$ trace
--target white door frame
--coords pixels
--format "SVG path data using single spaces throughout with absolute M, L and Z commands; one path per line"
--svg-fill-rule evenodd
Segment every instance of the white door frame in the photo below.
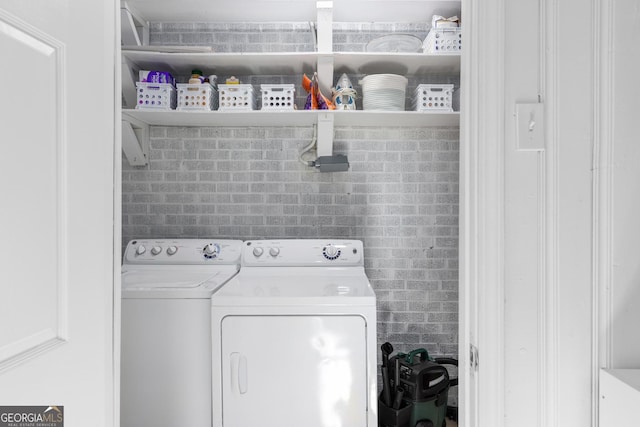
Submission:
M 610 0 L 592 0 L 584 3 L 582 10 L 569 10 L 580 3 L 557 0 L 540 0 L 539 28 L 533 37 L 539 37 L 539 65 L 542 100 L 545 104 L 547 152 L 539 156 L 541 164 L 535 179 L 541 183 L 538 209 L 526 219 L 538 218 L 542 239 L 531 243 L 538 246 L 539 256 L 535 261 L 539 275 L 538 304 L 542 311 L 539 315 L 537 336 L 533 331 L 533 346 L 543 358 L 534 369 L 539 374 L 534 391 L 537 401 L 524 402 L 540 411 L 536 421 L 528 420 L 521 425 L 562 425 L 578 415 L 595 427 L 598 422 L 598 368 L 611 365 L 613 258 L 614 137 L 613 102 L 615 3 Z M 513 391 L 505 383 L 505 366 L 518 357 L 505 339 L 505 271 L 517 271 L 505 261 L 506 237 L 513 240 L 513 236 L 505 236 L 505 224 L 514 211 L 506 202 L 505 144 L 512 144 L 513 123 L 509 123 L 512 100 L 507 101 L 506 72 L 505 36 L 520 38 L 520 34 L 506 34 L 504 23 L 510 18 L 506 0 L 463 0 L 464 34 L 463 66 L 461 79 L 462 97 L 460 181 L 460 344 L 461 384 L 460 388 L 461 426 L 506 426 L 505 413 L 514 411 L 504 400 Z M 585 183 L 591 186 L 591 194 L 585 198 L 586 209 L 579 210 L 567 183 L 577 183 L 584 194 Z M 478 347 L 481 370 L 470 369 L 470 345 Z M 588 152 L 592 150 L 593 173 L 589 176 L 584 167 Z M 580 165 L 572 164 L 567 149 L 576 149 Z M 576 311 L 572 305 L 574 291 L 578 302 L 591 301 Z M 572 100 L 580 103 L 575 114 L 570 111 Z M 585 91 L 581 103 L 575 98 L 580 89 Z M 571 271 L 581 271 L 579 278 L 571 278 Z M 575 245 L 579 255 L 569 254 Z M 567 75 L 573 75 L 576 81 L 568 81 Z M 566 218 L 576 217 L 576 224 Z M 574 332 L 581 338 L 576 342 Z
M 114 236 L 113 248 L 114 270 L 113 298 L 114 303 L 113 310 L 113 343 L 112 347 L 114 366 L 113 391 L 114 427 L 120 427 L 120 380 L 121 370 L 120 366 L 121 342 L 121 281 L 122 237 L 122 109 L 122 82 L 121 25 L 121 0 L 114 0 L 113 4 L 116 10 L 115 17 L 115 42 L 114 72 L 115 76 L 114 95 L 115 102 L 114 127 L 114 206 L 113 218 Z
M 460 320 L 459 362 L 461 367 L 460 386 L 460 425 L 464 427 L 489 426 L 495 427 L 502 425 L 504 387 L 503 374 L 503 273 L 503 231 L 504 121 L 504 13 L 504 0 L 462 0 L 464 39 L 461 82 L 460 177 Z M 473 362 L 470 356 L 472 346 L 478 351 Z M 477 369 L 478 362 L 483 369 Z
M 505 394 L 504 371 L 505 359 L 504 326 L 504 238 L 505 114 L 507 107 L 505 100 L 505 70 L 504 29 L 506 0 L 462 0 L 462 14 L 464 18 L 464 45 L 461 77 L 462 105 L 460 136 L 460 316 L 459 320 L 460 404 L 460 424 L 465 427 L 485 426 L 498 427 L 504 425 L 504 398 Z M 596 315 L 593 323 L 594 373 L 599 359 L 608 364 L 608 331 L 601 328 L 608 324 L 608 288 L 611 272 L 610 212 L 611 172 L 606 169 L 594 176 L 594 235 L 598 236 L 594 253 L 593 311 Z M 608 48 L 611 42 L 609 30 L 612 24 L 607 21 L 612 5 L 610 0 L 592 0 L 598 14 L 605 19 L 594 43 L 596 67 L 596 105 L 603 105 L 593 113 L 595 122 L 604 124 L 596 129 L 596 145 L 600 140 L 600 164 L 607 165 L 611 157 L 610 136 L 610 103 L 602 104 L 609 89 L 606 84 L 610 75 Z M 121 160 L 120 102 L 116 102 L 115 144 L 114 151 L 115 158 L 114 263 L 114 301 L 120 301 L 121 193 Z M 114 375 L 115 425 L 119 425 L 119 305 L 115 303 L 113 356 L 116 365 Z M 471 367 L 470 346 L 478 348 L 481 371 Z M 120 70 L 120 35 L 117 31 L 115 69 Z M 597 384 L 593 383 L 594 399 L 592 412 L 597 420 Z M 120 100 L 120 73 L 116 71 L 115 99 Z M 552 420 L 558 414 L 551 412 L 546 416 Z M 598 305 L 597 296 L 605 301 Z M 556 4 L 550 0 L 545 4 Z

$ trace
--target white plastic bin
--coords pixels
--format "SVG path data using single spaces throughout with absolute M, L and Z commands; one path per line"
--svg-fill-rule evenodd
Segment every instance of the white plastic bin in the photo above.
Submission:
M 182 111 L 209 111 L 217 109 L 218 105 L 218 96 L 217 92 L 213 86 L 207 83 L 202 84 L 177 84 L 177 110 Z
M 256 103 L 252 84 L 218 84 L 219 101 L 219 105 L 218 109 L 221 111 L 228 110 L 234 111 L 251 110 L 255 110 Z
M 452 28 L 432 28 L 423 43 L 423 51 L 426 53 L 442 54 L 449 53 L 460 53 L 462 46 L 462 28 L 458 27 L 454 27 Z
M 415 111 L 446 111 L 450 112 L 454 111 L 454 84 L 419 84 L 415 90 L 412 102 L 412 106 Z
M 262 103 L 261 110 L 278 111 L 286 111 L 295 109 L 295 86 L 292 84 L 283 84 L 275 85 L 261 84 L 261 99 Z
M 176 108 L 176 91 L 172 84 L 166 83 L 154 83 L 136 82 L 137 97 L 135 109 L 149 109 L 170 110 Z

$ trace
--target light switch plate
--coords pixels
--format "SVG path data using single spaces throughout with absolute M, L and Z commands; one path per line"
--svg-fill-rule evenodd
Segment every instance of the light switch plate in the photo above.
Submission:
M 545 150 L 544 109 L 542 103 L 520 103 L 516 105 L 516 133 L 517 149 L 521 151 L 541 151 Z

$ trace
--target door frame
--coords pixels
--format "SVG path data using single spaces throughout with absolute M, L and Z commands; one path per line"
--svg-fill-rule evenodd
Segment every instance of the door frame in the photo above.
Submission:
M 459 396 L 461 411 L 459 415 L 461 427 L 503 426 L 504 367 L 504 255 L 503 251 L 504 207 L 504 190 L 505 90 L 504 29 L 505 7 L 504 0 L 462 0 L 464 39 L 461 79 L 460 174 L 460 219 L 459 258 L 460 262 L 459 299 L 459 350 L 460 380 Z
M 505 149 L 507 122 L 510 105 L 505 101 L 505 36 L 515 36 L 505 34 L 506 0 L 462 0 L 464 24 L 464 43 L 461 80 L 460 179 L 460 325 L 459 333 L 460 385 L 461 426 L 505 426 L 505 357 L 505 254 Z M 615 2 L 611 0 L 593 0 L 584 5 L 592 10 L 591 22 L 564 20 L 568 15 L 559 0 L 539 0 L 546 19 L 541 24 L 540 70 L 549 85 L 556 84 L 557 69 L 572 69 L 560 52 L 557 38 L 544 35 L 556 25 L 572 26 L 590 25 L 592 50 L 591 64 L 593 96 L 590 104 L 580 108 L 591 109 L 593 154 L 592 194 L 589 206 L 592 224 L 590 265 L 584 267 L 592 272 L 590 285 L 591 305 L 582 315 L 588 316 L 591 354 L 586 355 L 591 373 L 589 410 L 592 426 L 598 425 L 598 371 L 612 364 L 612 320 L 613 256 L 614 162 L 613 78 L 615 74 L 614 50 Z M 546 425 L 561 424 L 583 401 L 573 398 L 567 408 L 552 404 L 563 388 L 585 380 L 584 369 L 578 374 L 564 374 L 557 378 L 547 377 L 538 385 L 539 405 L 544 405 Z M 552 291 L 547 302 L 550 306 L 546 326 L 547 332 L 538 336 L 539 344 L 547 345 L 547 360 L 562 361 L 556 341 L 562 342 L 567 332 L 559 327 L 559 309 L 568 307 L 567 300 Z M 561 94 L 551 89 L 546 102 L 554 107 L 547 113 L 548 125 L 561 126 L 557 105 Z M 470 345 L 479 349 L 481 370 L 471 368 Z M 553 291 L 561 288 L 557 282 L 545 280 L 543 285 Z M 560 261 L 558 253 L 542 248 L 557 265 Z M 550 175 L 546 177 L 552 185 L 558 182 L 558 176 Z M 559 229 L 553 229 L 551 237 L 557 239 Z M 554 133 L 549 145 L 558 141 Z M 565 36 L 563 48 L 569 45 Z
M 113 238 L 113 317 L 112 321 L 113 327 L 113 338 L 112 349 L 114 367 L 113 368 L 113 404 L 114 412 L 113 417 L 114 427 L 120 427 L 120 383 L 121 365 L 120 361 L 121 345 L 121 282 L 122 238 L 122 124 L 121 120 L 122 114 L 122 81 L 121 64 L 122 60 L 121 47 L 121 0 L 113 0 L 115 18 L 114 57 L 114 104 L 115 108 L 114 123 L 114 162 L 114 180 L 113 225 L 114 229 Z
M 502 425 L 504 388 L 503 313 L 504 260 L 503 251 L 504 196 L 503 191 L 504 167 L 503 161 L 504 127 L 504 28 L 500 23 L 504 22 L 505 9 L 504 0 L 461 0 L 464 20 L 465 47 L 462 51 L 460 144 L 459 285 L 459 352 L 460 380 L 459 386 L 460 426 L 467 427 Z M 120 294 L 122 231 L 122 165 L 121 84 L 121 39 L 120 0 L 114 0 L 116 22 L 114 66 L 115 70 L 114 171 L 113 254 L 114 258 L 113 313 L 113 356 L 114 426 L 120 426 L 120 327 L 121 323 Z M 471 346 L 481 351 L 482 375 L 478 374 L 478 359 L 472 361 L 470 355 Z

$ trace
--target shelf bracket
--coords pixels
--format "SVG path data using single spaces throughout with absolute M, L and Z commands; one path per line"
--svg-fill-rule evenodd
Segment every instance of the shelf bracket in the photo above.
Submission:
M 137 101 L 137 90 L 135 84 L 137 80 L 134 69 L 129 60 L 123 57 L 121 63 L 121 71 L 122 79 L 121 77 L 122 96 L 124 107 L 131 109 L 135 108 Z
M 334 64 L 332 50 L 333 52 L 333 1 L 317 1 L 317 47 L 319 55 L 318 59 L 317 68 L 320 89 L 323 94 L 330 95 L 333 84 L 333 70 Z
M 317 135 L 317 157 L 326 156 L 331 156 L 333 152 L 334 122 L 334 114 L 326 112 L 321 112 L 318 114 Z
M 123 0 L 121 3 L 121 44 L 127 46 L 140 46 L 149 44 L 149 24 L 128 2 Z M 134 108 L 136 104 L 136 90 L 135 83 L 138 79 L 136 71 L 129 60 L 123 57 L 121 63 L 121 71 L 122 81 L 121 83 L 123 104 L 125 108 Z
M 333 84 L 334 59 L 333 54 L 333 0 L 320 0 L 316 2 L 317 14 L 317 48 L 318 52 L 317 65 L 318 81 L 320 92 L 330 97 Z M 344 171 L 348 167 L 348 162 L 345 156 L 333 156 L 334 128 L 334 113 L 320 111 L 318 115 L 317 130 L 317 153 L 316 166 L 322 172 Z
M 149 159 L 149 125 L 131 118 L 122 119 L 122 148 L 126 158 L 131 166 L 147 166 Z
M 144 20 L 137 10 L 131 6 L 128 2 L 123 0 L 121 3 L 121 41 L 122 45 L 131 46 L 145 46 L 149 44 L 149 25 L 148 21 Z
M 335 115 L 331 112 L 320 112 L 318 116 L 317 131 L 317 157 L 314 164 L 317 169 L 321 172 L 346 172 L 349 168 L 349 164 L 347 156 L 338 154 L 339 155 L 333 155 L 334 123 Z

